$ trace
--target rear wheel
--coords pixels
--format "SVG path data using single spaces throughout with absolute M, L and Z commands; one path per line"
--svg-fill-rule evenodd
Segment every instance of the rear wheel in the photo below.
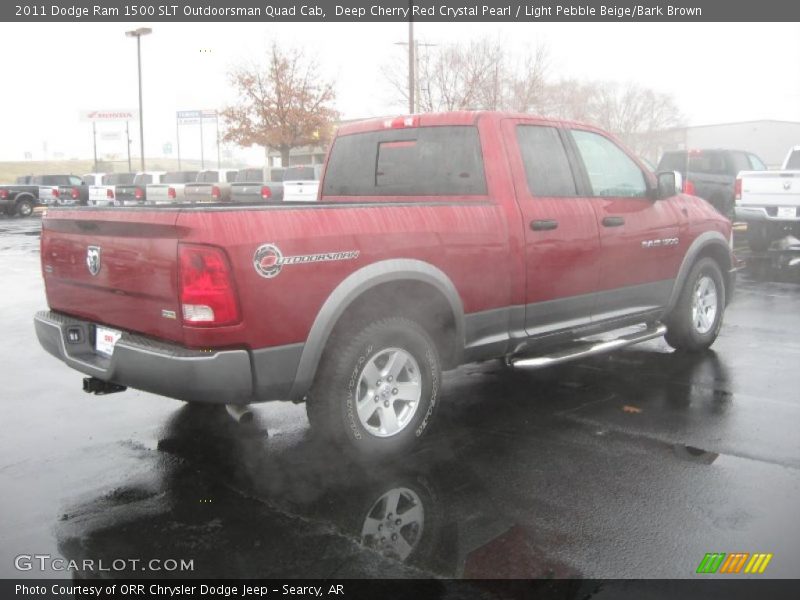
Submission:
M 338 333 L 328 344 L 307 401 L 307 412 L 312 428 L 324 436 L 342 443 L 347 447 L 366 457 L 384 456 L 398 453 L 409 448 L 424 434 L 436 408 L 441 384 L 441 363 L 435 344 L 421 326 L 413 320 L 399 317 L 390 317 L 369 324 L 361 328 Z
M 28 199 L 23 199 L 18 201 L 16 207 L 16 214 L 21 217 L 30 217 L 33 213 L 34 206 L 32 201 Z
M 725 306 L 725 289 L 722 273 L 717 262 L 710 258 L 702 258 L 691 269 L 674 309 L 666 321 L 668 329 L 665 338 L 668 344 L 677 350 L 696 352 L 705 350 L 713 344 L 721 328 Z

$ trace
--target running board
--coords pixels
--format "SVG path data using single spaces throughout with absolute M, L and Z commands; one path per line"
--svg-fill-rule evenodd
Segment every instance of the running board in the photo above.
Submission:
M 511 357 L 507 359 L 508 364 L 516 368 L 523 368 L 534 369 L 547 367 L 616 350 L 627 346 L 663 336 L 666 332 L 666 326 L 660 324 L 641 331 L 619 337 L 611 340 L 595 342 L 584 342 L 568 348 L 547 355 L 528 357 Z

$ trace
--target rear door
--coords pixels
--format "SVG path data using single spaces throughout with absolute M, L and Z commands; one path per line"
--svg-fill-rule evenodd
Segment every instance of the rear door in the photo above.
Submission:
M 592 200 L 581 196 L 578 179 L 569 158 L 570 150 L 562 130 L 548 123 L 522 119 L 505 119 L 503 127 L 525 233 L 526 275 L 526 330 L 529 335 L 542 335 L 591 323 L 595 300 L 594 293 L 598 286 L 600 237 Z
M 661 309 L 668 301 L 683 254 L 680 239 L 681 226 L 685 219 L 676 201 L 650 199 L 648 180 L 643 168 L 613 140 L 595 131 L 572 128 L 569 133 L 582 174 L 583 184 L 594 208 L 600 239 L 600 249 L 597 273 L 599 280 L 594 320 L 599 321 L 630 316 Z

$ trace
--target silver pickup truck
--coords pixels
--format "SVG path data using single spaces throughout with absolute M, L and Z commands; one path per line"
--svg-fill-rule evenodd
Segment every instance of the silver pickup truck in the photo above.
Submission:
M 238 170 L 229 169 L 201 170 L 198 175 L 195 183 L 187 184 L 185 188 L 185 201 L 189 203 L 206 203 L 229 202 L 231 199 L 231 183 L 236 181 Z
M 747 222 L 747 233 L 749 246 L 755 252 L 764 252 L 776 241 L 788 235 L 800 238 L 800 146 L 794 146 L 787 155 L 780 171 L 743 171 L 738 174 L 735 186 L 736 220 Z
M 185 191 L 186 185 L 196 182 L 198 171 L 174 171 L 172 172 L 166 172 L 161 178 L 160 183 L 151 183 L 146 186 L 146 196 L 147 204 L 170 204 L 183 202 L 185 199 Z

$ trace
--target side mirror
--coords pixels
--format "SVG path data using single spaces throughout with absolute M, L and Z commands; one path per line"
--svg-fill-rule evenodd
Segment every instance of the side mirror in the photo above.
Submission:
M 683 188 L 683 184 L 682 175 L 676 171 L 669 171 L 667 172 L 661 172 L 657 174 L 657 199 L 662 199 L 671 197 L 681 192 Z

